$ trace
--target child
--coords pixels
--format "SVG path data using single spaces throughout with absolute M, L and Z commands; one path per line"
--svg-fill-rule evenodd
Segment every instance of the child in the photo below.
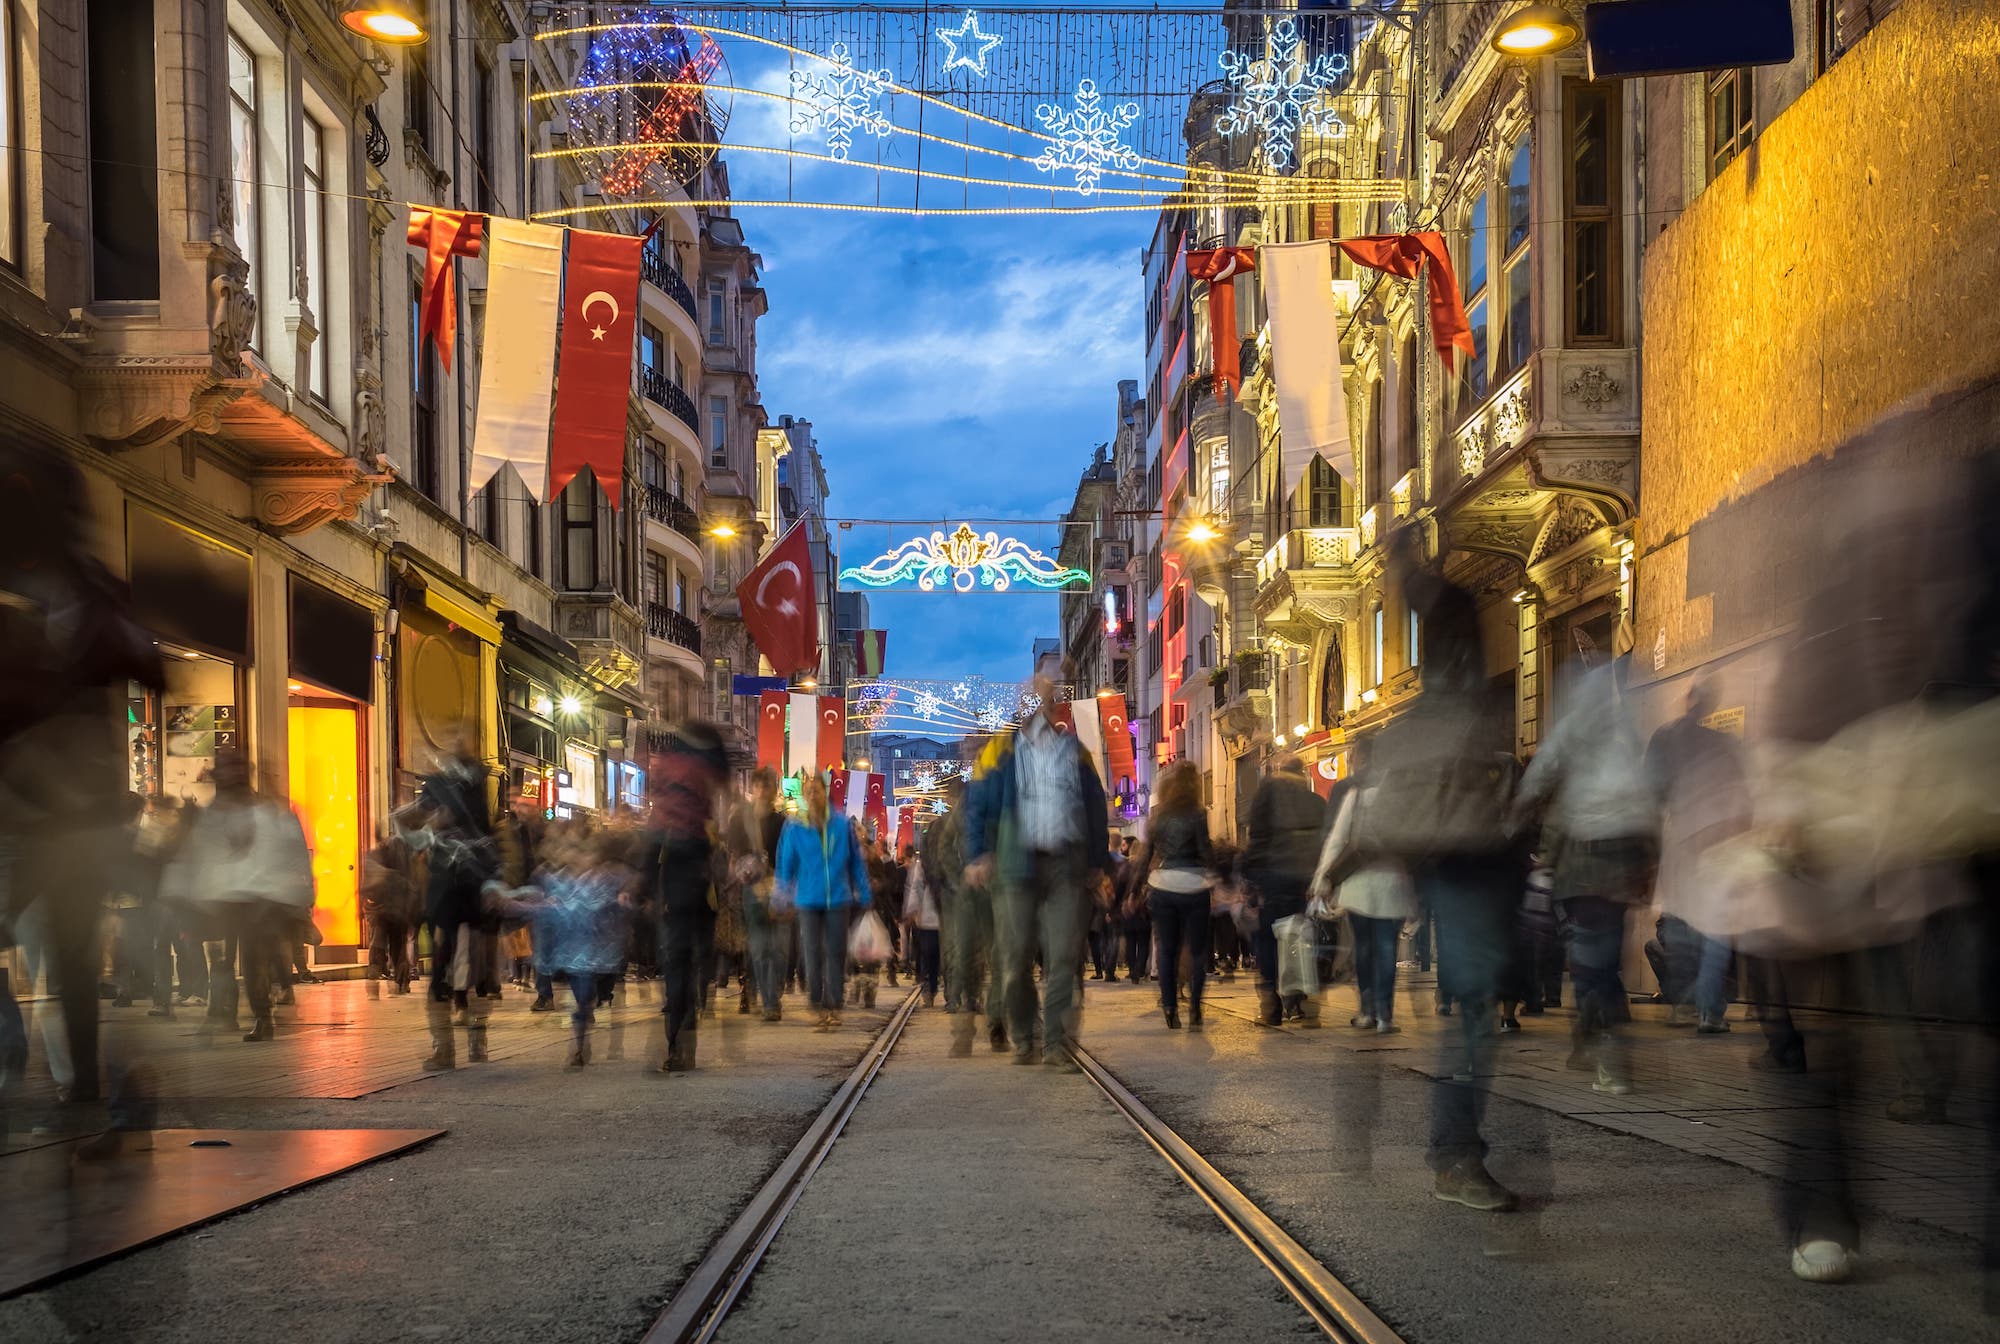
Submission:
M 539 971 L 550 976 L 561 974 L 569 984 L 575 1005 L 572 1017 L 573 1044 L 567 1064 L 578 1068 L 590 1062 L 590 1030 L 601 977 L 616 974 L 624 960 L 627 918 L 626 894 L 632 883 L 632 873 L 615 860 L 616 846 L 605 837 L 566 836 L 550 839 L 532 885 L 501 897 L 498 903 L 503 912 L 528 918 Z

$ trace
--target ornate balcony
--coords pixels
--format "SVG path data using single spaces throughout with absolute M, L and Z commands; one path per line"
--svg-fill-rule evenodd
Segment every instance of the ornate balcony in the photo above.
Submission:
M 702 536 L 699 515 L 692 507 L 666 489 L 648 484 L 643 490 L 645 507 L 648 517 L 671 528 L 699 546 Z
M 1360 530 L 1353 528 L 1295 529 L 1280 536 L 1257 564 L 1255 611 L 1267 631 L 1308 646 L 1316 633 L 1336 621 L 1351 618 L 1356 610 L 1358 581 L 1352 566 L 1360 547 Z
M 560 634 L 576 646 L 585 671 L 614 686 L 637 683 L 643 663 L 644 638 L 642 621 L 638 613 L 616 592 L 598 590 L 558 592 L 556 597 Z
M 683 309 L 691 321 L 697 320 L 697 308 L 695 296 L 679 270 L 669 263 L 664 255 L 650 251 L 642 254 L 642 279 L 661 290 Z
M 646 609 L 646 632 L 649 639 L 662 640 L 699 656 L 701 652 L 701 630 L 696 621 L 664 604 L 650 601 Z
M 691 396 L 668 378 L 663 370 L 641 366 L 641 390 L 646 399 L 660 405 L 698 436 L 700 432 L 699 413 Z

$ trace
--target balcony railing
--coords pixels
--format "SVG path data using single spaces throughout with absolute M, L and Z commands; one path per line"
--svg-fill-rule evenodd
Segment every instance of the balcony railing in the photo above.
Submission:
M 682 308 L 691 320 L 697 320 L 697 307 L 694 294 L 679 270 L 670 264 L 662 254 L 648 252 L 642 254 L 642 278 L 662 290 Z
M 646 512 L 653 519 L 670 527 L 700 545 L 702 532 L 698 513 L 678 497 L 662 487 L 647 485 L 644 490 Z
M 650 638 L 662 639 L 699 655 L 701 651 L 701 634 L 698 622 L 662 603 L 647 602 L 647 633 Z
M 698 410 L 691 396 L 668 378 L 663 370 L 641 365 L 642 393 L 646 398 L 665 408 L 698 436 L 700 431 Z
M 1267 655 L 1254 654 L 1246 656 L 1239 655 L 1234 661 L 1230 680 L 1232 695 L 1242 695 L 1253 691 L 1270 689 L 1270 664 Z
M 1283 572 L 1341 566 L 1353 563 L 1360 546 L 1360 532 L 1351 528 L 1306 528 L 1283 533 L 1258 562 L 1256 573 L 1257 586 L 1261 589 Z

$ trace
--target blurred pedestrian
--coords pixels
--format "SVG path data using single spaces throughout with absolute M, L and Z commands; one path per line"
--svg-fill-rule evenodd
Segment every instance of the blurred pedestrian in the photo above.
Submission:
M 699 1014 L 706 975 L 712 973 L 717 880 L 713 836 L 715 815 L 729 765 L 719 732 L 707 723 L 691 722 L 668 729 L 653 752 L 649 781 L 654 803 L 651 832 L 646 845 L 643 876 L 650 906 L 659 919 L 666 1047 L 660 1072 L 682 1072 L 694 1068 Z
M 1315 997 L 1296 993 L 1288 1001 L 1280 994 L 1277 938 L 1273 926 L 1282 919 L 1305 916 L 1311 882 L 1326 829 L 1327 804 L 1308 782 L 1305 765 L 1295 753 L 1281 751 L 1272 756 L 1249 806 L 1247 841 L 1239 862 L 1245 884 L 1258 894 L 1258 919 L 1254 947 L 1258 976 L 1259 1022 L 1274 1027 L 1292 1015 L 1311 1027 L 1319 1026 L 1319 1007 Z
M 1064 731 L 1052 718 L 1058 699 L 1053 668 L 1043 666 L 1031 685 L 1037 708 L 1016 732 L 998 736 L 982 751 L 966 801 L 966 882 L 993 885 L 1000 991 L 1017 1065 L 1029 1065 L 1045 1058 L 1050 1067 L 1072 1071 L 1078 1067 L 1068 1053 L 1078 1028 L 1080 1007 L 1078 986 L 1091 871 L 1109 871 L 1107 803 L 1097 769 L 1072 732 Z M 1033 975 L 1038 953 L 1045 972 L 1039 997 Z M 1035 1044 L 1038 1015 L 1045 1054 Z
M 751 980 L 755 987 L 763 1021 L 776 1022 L 782 1019 L 783 982 L 792 947 L 794 916 L 791 906 L 777 901 L 775 871 L 786 816 L 778 807 L 779 782 L 776 770 L 764 765 L 751 775 L 747 798 L 734 810 L 728 833 L 731 873 L 742 906 Z
M 905 883 L 905 895 L 902 913 L 908 945 L 915 948 L 916 978 L 922 997 L 922 1006 L 929 1008 L 936 1005 L 940 974 L 940 903 L 938 890 L 929 878 L 923 861 L 912 852 Z
M 840 1027 L 850 916 L 871 904 L 872 892 L 860 840 L 850 820 L 830 815 L 825 780 L 812 774 L 802 784 L 803 816 L 787 822 L 780 838 L 776 878 L 781 894 L 797 911 L 798 933 L 809 1001 L 817 1015 L 816 1031 L 831 1031 Z
M 1209 941 L 1212 931 L 1210 893 L 1215 880 L 1206 814 L 1200 803 L 1199 777 L 1190 762 L 1178 761 L 1164 769 L 1155 781 L 1155 796 L 1148 820 L 1149 853 L 1146 883 L 1157 950 L 1161 1008 L 1167 1028 L 1179 1030 L 1178 995 L 1183 949 L 1187 951 L 1189 1030 L 1203 1029 L 1203 994 L 1209 966 Z
M 637 878 L 621 861 L 622 843 L 618 837 L 602 832 L 595 836 L 569 835 L 550 842 L 529 886 L 507 892 L 497 900 L 501 911 L 528 920 L 543 969 L 566 980 L 573 998 L 572 1037 L 568 1066 L 581 1068 L 591 1062 L 591 1035 L 601 979 L 613 977 L 625 958 L 630 894 Z
M 454 1010 L 467 1031 L 467 1058 L 474 1063 L 487 1061 L 491 1001 L 483 991 L 498 986 L 494 951 L 499 919 L 484 899 L 488 883 L 497 883 L 502 873 L 500 852 L 493 835 L 485 764 L 462 738 L 436 772 L 423 779 L 416 799 L 391 817 L 404 841 L 425 857 L 424 919 L 430 939 L 432 964 L 425 1011 L 433 1051 L 422 1063 L 427 1072 L 456 1068 Z
M 1345 915 L 1351 931 L 1359 1010 L 1349 1023 L 1357 1029 L 1392 1035 L 1401 1029 L 1394 1022 L 1398 940 L 1405 923 L 1415 917 L 1417 908 L 1414 888 L 1402 858 L 1391 855 L 1362 853 L 1356 842 L 1357 817 L 1373 805 L 1369 767 L 1372 750 L 1369 740 L 1361 739 L 1351 749 L 1349 775 L 1337 783 L 1330 803 L 1334 814 L 1313 876 L 1313 889 Z
M 411 941 L 421 909 L 415 854 L 403 838 L 390 831 L 370 850 L 364 861 L 360 894 L 361 910 L 369 930 L 368 994 L 370 998 L 379 997 L 379 981 L 389 979 L 394 995 L 408 995 L 412 978 Z

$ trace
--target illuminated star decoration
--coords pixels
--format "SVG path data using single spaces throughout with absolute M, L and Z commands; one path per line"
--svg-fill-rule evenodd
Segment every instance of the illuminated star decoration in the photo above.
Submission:
M 956 68 L 964 68 L 983 80 L 987 75 L 987 57 L 1003 43 L 1003 37 L 984 33 L 978 28 L 975 11 L 968 9 L 960 26 L 956 29 L 937 28 L 934 35 L 946 45 L 949 57 L 942 69 L 947 74 Z
M 972 689 L 966 682 L 959 682 L 952 689 L 953 698 L 962 704 L 970 700 Z
M 1078 194 L 1091 195 L 1106 167 L 1129 171 L 1138 167 L 1141 159 L 1135 150 L 1120 141 L 1120 133 L 1138 119 L 1142 109 L 1133 102 L 1105 106 L 1094 81 L 1086 78 L 1078 84 L 1073 110 L 1044 103 L 1037 108 L 1037 116 L 1047 133 L 1048 143 L 1034 162 L 1045 173 L 1074 171 Z
M 877 109 L 874 101 L 891 83 L 889 70 L 863 71 L 851 65 L 846 43 L 834 43 L 823 60 L 832 68 L 821 75 L 794 69 L 789 75 L 792 91 L 792 133 L 823 132 L 832 159 L 847 161 L 857 129 L 881 137 L 889 136 L 892 125 L 887 114 Z
M 1233 49 L 1222 52 L 1218 60 L 1235 95 L 1227 111 L 1215 124 L 1225 137 L 1260 132 L 1266 161 L 1273 169 L 1290 170 L 1295 164 L 1294 141 L 1302 128 L 1333 137 L 1344 136 L 1347 129 L 1334 108 L 1316 106 L 1322 94 L 1338 85 L 1349 73 L 1349 60 L 1340 52 L 1321 52 L 1308 62 L 1300 52 L 1301 42 L 1295 22 L 1288 18 L 1274 24 L 1267 53 L 1254 56 Z
M 1086 586 L 1091 577 L 1088 571 L 1066 566 L 1015 538 L 1000 538 L 996 532 L 975 533 L 969 524 L 962 523 L 949 536 L 939 530 L 905 542 L 864 565 L 845 568 L 840 573 L 841 581 L 879 589 L 911 584 L 925 593 L 946 585 L 959 594 L 981 590 L 1004 593 L 1017 583 L 1037 588 L 1053 590 Z

